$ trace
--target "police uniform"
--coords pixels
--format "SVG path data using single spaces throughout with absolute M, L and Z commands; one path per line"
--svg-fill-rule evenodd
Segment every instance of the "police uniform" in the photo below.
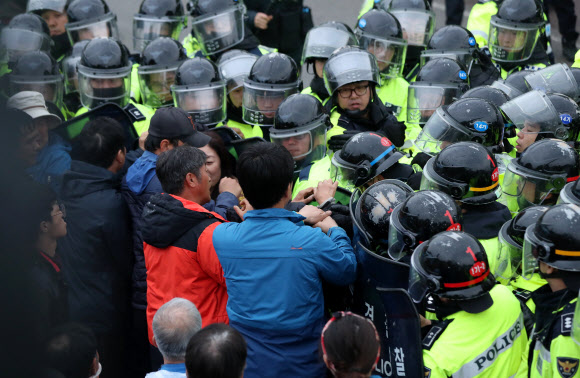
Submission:
M 133 125 L 138 135 L 140 135 L 144 132 L 148 130 L 151 117 L 155 114 L 155 110 L 148 107 L 144 105 L 138 104 L 132 100 L 130 100 L 129 104 L 123 108 L 129 114 L 132 121 L 133 121 Z M 85 113 L 89 110 L 87 107 L 81 107 L 75 115 L 75 117 L 81 115 Z

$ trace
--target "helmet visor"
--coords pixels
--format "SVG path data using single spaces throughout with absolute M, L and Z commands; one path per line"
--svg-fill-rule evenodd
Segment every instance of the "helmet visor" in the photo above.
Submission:
M 350 45 L 356 46 L 359 44 L 353 35 L 342 30 L 330 27 L 318 27 L 310 30 L 307 35 L 304 44 L 302 59 L 302 64 L 304 64 L 307 59 L 314 58 L 328 59 L 332 53 L 338 48 Z
M 542 23 L 536 24 L 512 23 L 503 21 L 496 16 L 492 16 L 491 19 L 489 35 L 489 47 L 493 60 L 500 62 L 520 62 L 528 60 L 532 54 L 539 36 Z
M 400 222 L 399 217 L 402 206 L 402 204 L 398 204 L 391 214 L 389 225 L 388 244 L 388 255 L 394 260 L 398 261 L 409 254 L 409 249 L 413 248 L 415 244 L 415 236 L 404 228 Z
M 139 83 L 143 104 L 155 108 L 173 105 L 173 99 L 171 90 L 171 86 L 174 84 L 177 65 L 173 66 L 175 67 L 162 69 L 161 68 L 155 69 L 154 68 L 150 69 L 144 66 L 139 66 L 138 71 Z
M 61 61 L 61 69 L 64 76 L 65 82 L 65 94 L 78 92 L 78 83 L 77 66 L 80 60 L 80 56 L 69 56 Z
M 330 174 L 330 179 L 335 182 L 339 182 L 339 186 L 346 189 L 350 190 L 354 190 L 356 186 L 354 184 L 358 177 L 356 171 L 356 167 L 347 163 L 342 162 L 338 156 L 339 152 L 337 151 L 333 156 L 331 161 Z
M 371 54 L 365 51 L 353 51 L 338 55 L 328 60 L 324 67 L 324 79 L 326 88 L 331 95 L 340 87 L 356 82 L 363 81 L 370 81 L 380 85 L 380 78 L 376 58 Z
M 264 125 L 273 125 L 276 111 L 281 102 L 290 95 L 298 92 L 298 83 L 287 85 L 265 85 L 252 84 L 246 81 L 244 82 L 244 93 L 242 102 L 243 112 L 243 119 L 246 123 Z
M 538 263 L 537 259 L 539 255 L 539 250 L 544 247 L 539 247 L 542 243 L 538 240 L 534 234 L 533 230 L 535 227 L 535 225 L 531 225 L 527 227 L 524 237 L 524 240 L 522 258 L 522 277 L 527 280 L 530 280 L 538 268 Z
M 472 50 L 425 50 L 421 51 L 420 58 L 420 67 L 422 67 L 429 61 L 433 59 L 448 58 L 456 61 L 462 64 L 468 68 L 467 72 L 469 76 L 474 59 Z
M 130 98 L 131 82 L 131 65 L 123 68 L 112 70 L 101 70 L 89 68 L 79 64 L 78 67 L 78 73 L 79 91 L 81 95 L 81 103 L 86 107 L 90 109 L 107 102 L 112 102 L 117 104 L 122 107 L 128 104 Z
M 241 54 L 225 61 L 218 66 L 219 71 L 223 79 L 226 80 L 228 94 L 232 91 L 242 86 L 244 80 L 249 74 L 253 65 L 258 57 L 252 54 Z
M 423 170 L 420 188 L 420 190 L 439 190 L 448 193 L 455 193 L 451 195 L 454 199 L 459 200 L 463 197 L 468 190 L 467 184 L 455 183 L 447 180 L 440 176 L 435 172 L 433 167 L 435 158 L 431 158 L 426 164 Z
M 411 260 L 411 264 L 409 276 L 409 285 L 408 292 L 411 297 L 415 303 L 420 303 L 425 297 L 430 290 L 430 280 L 428 280 L 427 275 L 423 270 L 419 262 L 419 257 L 420 253 L 416 250 L 422 247 L 419 246 L 412 255 Z
M 161 18 L 149 17 L 137 14 L 133 19 L 133 46 L 136 51 L 142 51 L 148 43 L 159 37 L 170 37 L 178 41 L 181 32 L 184 27 L 186 22 L 184 17 L 163 17 Z
M 505 93 L 509 98 L 510 100 L 515 98 L 523 94 L 523 93 L 514 87 L 505 83 L 504 80 L 499 79 L 499 80 L 494 81 L 491 85 L 491 87 L 498 89 Z
M 414 143 L 421 151 L 430 155 L 434 155 L 438 153 L 443 149 L 449 145 L 457 142 L 470 140 L 470 134 L 460 125 L 455 121 L 440 107 L 435 112 L 429 119 L 417 137 Z
M 192 19 L 192 31 L 200 44 L 203 55 L 209 55 L 217 53 L 227 49 L 241 42 L 244 38 L 244 21 L 245 7 L 240 4 L 224 11 L 223 13 L 203 16 Z
M 26 12 L 34 12 L 46 10 L 52 10 L 60 13 L 64 12 L 67 1 L 65 0 L 29 0 L 27 4 Z
M 13 95 L 22 91 L 33 91 L 41 93 L 43 96 L 45 101 L 50 101 L 58 106 L 62 105 L 63 79 L 61 75 L 52 75 L 39 77 L 35 77 L 16 75 L 9 75 L 10 85 L 10 93 Z
M 507 232 L 511 221 L 507 221 L 502 227 L 498 235 L 498 260 L 495 264 L 496 268 L 493 274 L 497 277 L 507 280 L 509 280 L 516 275 L 522 261 L 522 248 L 514 242 Z
M 443 105 L 451 103 L 461 96 L 461 90 L 456 86 L 433 85 L 417 82 L 412 82 L 408 89 L 407 122 L 414 124 L 425 124 L 430 117 L 435 113 L 436 109 Z
M 539 91 L 531 91 L 520 96 L 502 105 L 500 108 L 509 121 L 519 129 L 524 132 L 537 133 L 555 133 L 560 123 L 560 118 L 559 114 L 554 107 L 545 94 Z
M 66 29 L 72 44 L 74 44 L 82 40 L 89 40 L 101 37 L 108 37 L 119 40 L 119 35 L 117 26 L 116 15 L 109 13 L 96 19 L 86 20 L 66 24 Z
M 226 116 L 226 95 L 225 82 L 221 81 L 219 82 L 211 83 L 211 85 L 197 86 L 186 86 L 188 85 L 178 86 L 175 85 L 171 87 L 173 95 L 175 106 L 186 110 L 192 117 L 194 122 L 209 126 L 215 125 L 225 120 Z
M 378 67 L 381 75 L 392 78 L 397 77 L 402 77 L 406 54 L 407 46 L 407 41 L 394 38 L 388 40 L 362 34 L 359 40 L 362 47 L 375 56 L 377 60 Z
M 434 12 L 417 10 L 400 10 L 392 9 L 390 11 L 399 21 L 403 30 L 403 39 L 407 40 L 408 46 L 420 46 L 425 47 L 433 34 L 435 22 L 435 17 Z
M 543 69 L 525 76 L 526 84 L 533 90 L 538 90 L 549 93 L 560 93 L 572 98 L 577 102 L 580 98 L 580 88 L 569 67 L 563 64 L 556 64 Z
M 295 161 L 303 161 L 306 157 L 310 161 L 318 160 L 325 156 L 326 148 L 326 124 L 323 122 L 318 122 L 306 127 L 302 127 L 298 129 L 284 130 L 277 130 L 273 128 L 270 131 L 270 137 L 272 142 L 282 146 L 290 152 Z
M 566 185 L 561 191 L 559 194 L 559 198 L 558 199 L 557 204 L 575 204 L 579 206 L 580 206 L 580 200 L 573 192 L 573 186 L 578 184 L 574 182 L 573 182 L 566 184 Z
M 17 29 L 7 27 L 2 30 L 0 37 L 0 49 L 5 51 L 9 62 L 14 62 L 22 55 L 27 52 L 38 51 L 50 52 L 52 41 L 49 36 L 29 30 Z

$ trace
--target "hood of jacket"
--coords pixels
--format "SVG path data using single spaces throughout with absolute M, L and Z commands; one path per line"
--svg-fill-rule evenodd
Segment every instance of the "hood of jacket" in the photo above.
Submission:
M 62 183 L 62 192 L 65 197 L 69 198 L 82 197 L 92 193 L 104 190 L 109 190 L 118 187 L 120 183 L 118 177 L 111 172 L 104 168 L 96 166 L 80 161 L 73 160 L 69 171 L 65 172 Z
M 137 195 L 142 194 L 153 178 L 156 174 L 156 162 L 159 156 L 149 151 L 145 151 L 127 171 L 126 180 L 128 188 Z

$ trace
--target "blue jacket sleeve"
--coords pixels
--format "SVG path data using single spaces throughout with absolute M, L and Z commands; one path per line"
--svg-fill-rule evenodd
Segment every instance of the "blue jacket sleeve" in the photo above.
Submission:
M 228 209 L 233 207 L 239 204 L 238 198 L 233 194 L 229 192 L 224 192 L 219 194 L 216 201 L 211 201 L 203 206 L 206 210 L 215 212 L 221 216 L 225 219 L 227 219 L 226 215 Z
M 356 269 L 357 261 L 349 238 L 344 230 L 339 227 L 332 227 L 328 236 L 323 235 L 318 245 L 317 251 L 314 252 L 319 260 L 319 272 L 322 278 L 333 284 L 344 286 L 353 282 L 356 277 Z

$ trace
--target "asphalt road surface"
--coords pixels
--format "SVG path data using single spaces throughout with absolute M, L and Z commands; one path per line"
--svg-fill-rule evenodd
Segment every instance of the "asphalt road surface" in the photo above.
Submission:
M 332 20 L 341 21 L 353 26 L 355 25 L 362 1 L 360 0 L 305 0 L 305 4 L 311 7 L 314 19 L 315 25 Z M 139 8 L 141 0 L 106 0 L 112 10 L 118 15 L 119 30 L 123 41 L 128 47 L 132 47 L 132 18 Z M 556 14 L 552 11 L 549 16 L 552 26 L 552 42 L 557 62 L 565 62 L 561 54 L 561 41 Z M 436 14 L 436 29 L 443 27 L 445 24 L 445 0 L 433 0 L 433 8 Z M 465 26 L 471 6 L 478 0 L 465 0 L 465 10 L 463 18 L 463 26 Z M 574 0 L 576 7 L 576 15 L 580 14 L 580 0 Z M 576 31 L 580 30 L 580 17 L 578 17 Z

